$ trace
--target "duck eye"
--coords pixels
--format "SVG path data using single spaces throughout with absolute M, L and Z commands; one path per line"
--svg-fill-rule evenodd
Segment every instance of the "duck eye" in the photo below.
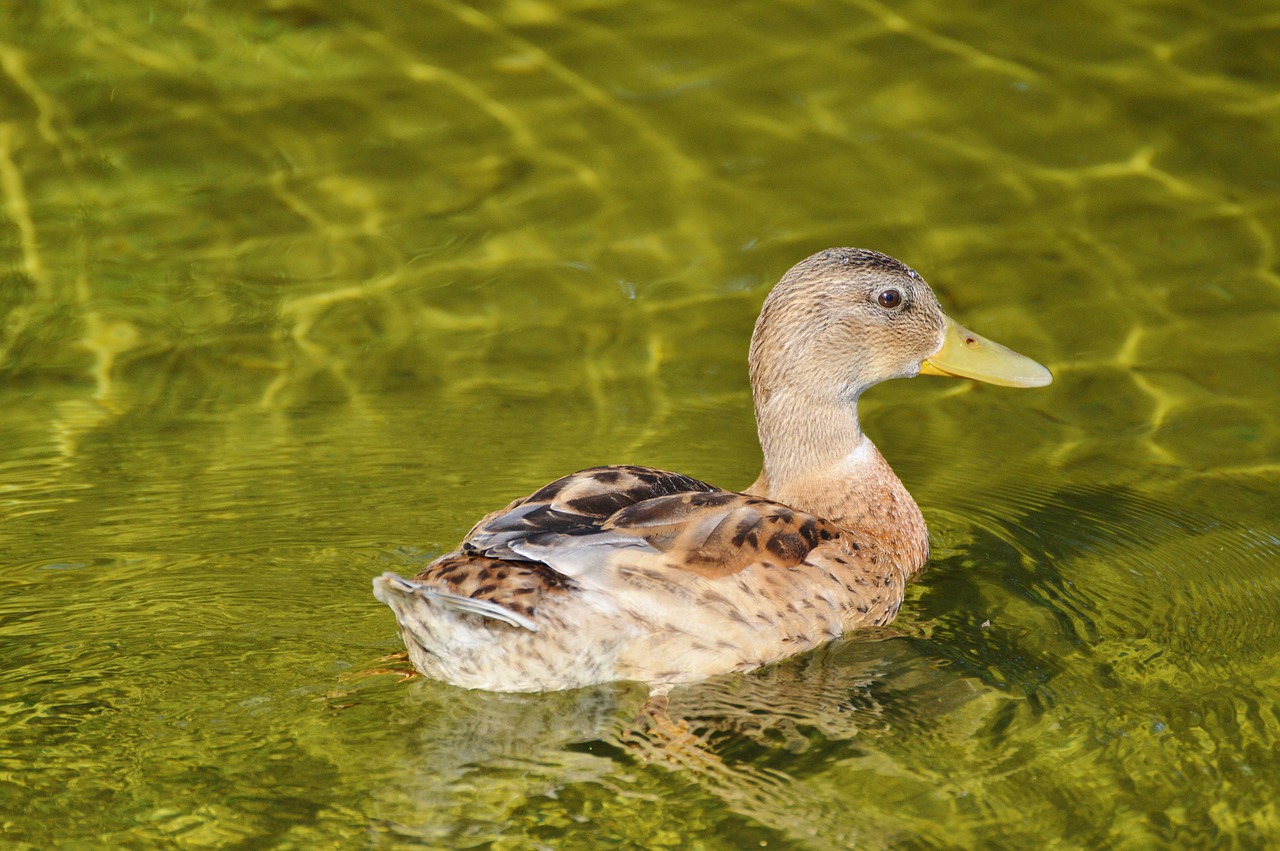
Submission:
M 887 309 L 892 309 L 896 308 L 902 304 L 903 298 L 901 292 L 896 289 L 887 289 L 878 294 L 878 303 L 883 307 Z

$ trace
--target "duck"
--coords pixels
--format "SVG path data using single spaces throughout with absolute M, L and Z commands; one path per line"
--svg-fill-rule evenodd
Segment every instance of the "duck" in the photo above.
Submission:
M 893 257 L 867 249 L 832 247 L 793 265 L 767 295 L 750 341 L 748 367 L 763 466 L 755 482 L 741 491 L 727 490 L 682 474 L 636 465 L 596 466 L 564 476 L 480 519 L 455 549 L 436 558 L 410 578 L 389 571 L 373 580 L 374 597 L 392 609 L 411 664 L 423 676 L 465 688 L 504 692 L 552 691 L 636 680 L 660 695 L 677 685 L 772 664 L 863 628 L 886 625 L 896 617 L 909 584 L 929 559 L 929 539 L 922 511 L 859 424 L 858 401 L 865 390 L 890 379 L 932 374 L 1024 389 L 1049 385 L 1053 376 L 1043 365 L 970 331 L 947 316 L 921 274 Z

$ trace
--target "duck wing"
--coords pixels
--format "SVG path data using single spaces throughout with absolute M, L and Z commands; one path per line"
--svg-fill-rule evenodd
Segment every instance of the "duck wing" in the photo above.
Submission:
M 608 568 L 621 557 L 630 562 L 643 555 L 647 563 L 712 579 L 732 575 L 754 565 L 785 568 L 800 564 L 818 546 L 839 536 L 842 530 L 834 524 L 767 499 L 720 489 L 683 475 L 642 467 L 596 467 L 566 476 L 482 520 L 464 539 L 460 552 L 472 556 L 509 561 L 540 563 L 567 577 L 580 578 Z
M 544 605 L 578 588 L 570 573 L 559 569 L 533 551 L 540 547 L 556 552 L 555 565 L 570 562 L 587 566 L 597 560 L 602 568 L 612 552 L 651 548 L 643 537 L 616 534 L 607 524 L 620 512 L 656 499 L 692 494 L 725 493 L 719 489 L 690 477 L 644 467 L 618 466 L 585 469 L 557 480 L 479 521 L 457 549 L 434 560 L 408 581 L 390 572 L 377 580 L 375 594 L 388 603 L 398 595 L 417 595 L 449 610 L 532 629 L 532 619 Z

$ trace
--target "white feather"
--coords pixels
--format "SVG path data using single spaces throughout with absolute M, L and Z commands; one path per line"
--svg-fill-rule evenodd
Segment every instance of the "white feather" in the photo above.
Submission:
M 392 572 L 387 572 L 374 580 L 374 595 L 381 601 L 396 608 L 389 599 L 390 595 L 398 594 L 423 597 L 443 607 L 460 613 L 476 615 L 505 623 L 511 626 L 538 633 L 538 626 L 526 617 L 494 602 L 475 599 L 432 588 L 426 585 L 407 579 Z

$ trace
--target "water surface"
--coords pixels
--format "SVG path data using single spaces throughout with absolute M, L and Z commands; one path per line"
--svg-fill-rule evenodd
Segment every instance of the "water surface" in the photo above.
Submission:
M 1074 2 L 1047 7 L 951 3 L 377 2 L 97 3 L 51 0 L 0 11 L 0 840 L 17 848 L 131 846 L 580 848 L 1265 847 L 1280 843 L 1280 511 L 1279 371 L 1280 21 L 1270 3 Z M 894 382 L 863 398 L 864 424 L 925 509 L 936 555 L 894 626 L 764 670 L 676 691 L 672 708 L 705 742 L 690 753 L 658 754 L 631 727 L 644 690 L 630 683 L 554 695 L 494 696 L 404 677 L 392 615 L 370 596 L 370 578 L 444 552 L 483 513 L 565 472 L 599 463 L 649 463 L 741 488 L 759 467 L 745 373 L 746 340 L 766 289 L 796 260 L 833 244 L 875 247 L 918 267 L 958 321 L 1049 364 L 1058 379 L 1047 391 L 1021 392 L 928 379 Z

